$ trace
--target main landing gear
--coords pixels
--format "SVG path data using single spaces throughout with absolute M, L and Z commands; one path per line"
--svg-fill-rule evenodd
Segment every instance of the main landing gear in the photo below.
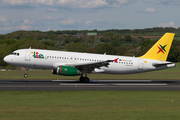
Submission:
M 82 73 L 80 79 L 79 77 L 80 82 L 85 83 L 89 83 L 89 78 L 87 76 L 87 72 L 84 73 L 85 75 L 85 77 L 83 77 L 83 73 Z
M 89 79 L 90 78 L 86 77 L 81 76 L 79 80 L 81 81 L 79 82 L 85 83 L 89 83 Z
M 24 76 L 26 79 L 28 77 L 28 73 L 29 67 L 26 67 L 26 74 L 25 72 Z

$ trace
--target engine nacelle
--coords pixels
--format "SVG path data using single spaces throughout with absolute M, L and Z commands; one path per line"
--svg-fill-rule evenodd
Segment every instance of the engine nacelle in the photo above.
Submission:
M 52 70 L 52 74 L 62 75 L 71 76 L 80 75 L 81 73 L 78 69 L 73 67 L 67 66 L 59 66 L 58 65 L 57 70 Z

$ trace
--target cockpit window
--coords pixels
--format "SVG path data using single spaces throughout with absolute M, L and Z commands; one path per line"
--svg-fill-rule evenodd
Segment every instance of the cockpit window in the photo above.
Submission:
M 13 55 L 19 56 L 21 54 L 14 52 L 10 54 Z

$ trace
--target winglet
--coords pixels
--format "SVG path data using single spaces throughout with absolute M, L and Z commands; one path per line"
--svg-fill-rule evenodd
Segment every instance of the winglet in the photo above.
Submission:
M 149 51 L 142 56 L 138 58 L 152 59 L 157 60 L 167 61 L 166 60 L 170 50 L 171 46 L 175 33 L 167 33 L 163 35 L 156 43 L 156 45 L 155 43 L 153 47 L 151 47 L 151 49 Z

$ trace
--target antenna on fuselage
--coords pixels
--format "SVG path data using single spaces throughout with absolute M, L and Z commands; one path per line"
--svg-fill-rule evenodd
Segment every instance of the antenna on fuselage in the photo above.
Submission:
M 106 55 L 106 53 L 103 54 Z
M 31 48 L 32 47 L 28 48 L 31 49 Z

